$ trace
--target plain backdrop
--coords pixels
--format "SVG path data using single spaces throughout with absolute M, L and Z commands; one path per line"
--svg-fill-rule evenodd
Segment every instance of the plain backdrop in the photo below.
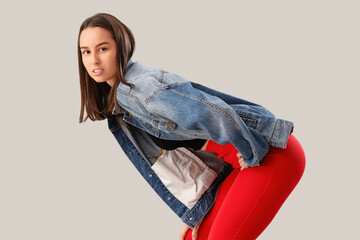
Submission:
M 133 59 L 145 65 L 164 69 L 178 74 L 192 81 L 262 105 L 274 113 L 277 117 L 293 121 L 295 125 L 294 134 L 302 144 L 307 158 L 307 165 L 302 179 L 272 222 L 259 238 L 263 240 L 332 239 L 359 239 L 359 143 L 359 67 L 360 61 L 359 2 L 346 0 L 261 1 L 104 1 L 34 1 L 3 2 L 0 10 L 1 30 L 0 44 L 1 92 L 0 211 L 0 240 L 64 240 L 135 239 L 166 240 L 177 239 L 183 223 L 150 187 L 127 158 L 108 129 L 106 121 L 79 123 L 80 99 L 76 46 L 79 27 L 85 19 L 99 12 L 107 12 L 119 18 L 133 31 L 137 44 Z

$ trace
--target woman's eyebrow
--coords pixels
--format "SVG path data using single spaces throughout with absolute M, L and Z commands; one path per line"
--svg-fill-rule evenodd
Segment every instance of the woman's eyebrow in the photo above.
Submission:
M 102 42 L 98 44 L 94 47 L 97 47 L 105 44 L 109 44 L 109 42 Z M 89 47 L 83 46 L 81 47 L 79 48 L 81 49 L 86 48 L 90 48 Z

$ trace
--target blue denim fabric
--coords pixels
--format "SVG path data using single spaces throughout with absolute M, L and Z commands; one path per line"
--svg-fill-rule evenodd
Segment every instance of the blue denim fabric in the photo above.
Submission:
M 232 172 L 232 166 L 220 159 L 213 153 L 200 150 L 187 149 L 193 152 L 194 157 L 181 158 L 180 161 L 194 161 L 199 159 L 216 173 L 216 178 L 209 182 L 210 186 L 201 193 L 194 193 L 194 199 L 198 199 L 194 205 L 188 205 L 174 195 L 182 192 L 182 184 L 178 185 L 178 189 L 169 189 L 167 181 L 163 181 L 159 175 L 154 171 L 154 167 L 164 155 L 162 150 L 146 135 L 145 131 L 157 137 L 173 140 L 183 140 L 196 138 L 211 139 L 220 144 L 232 143 L 242 155 L 247 166 L 252 165 L 257 166 L 268 151 L 269 145 L 285 149 L 288 138 L 293 129 L 293 123 L 289 121 L 275 118 L 273 114 L 260 105 L 243 100 L 187 80 L 180 76 L 161 69 L 148 67 L 130 60 L 125 71 L 125 80 L 136 86 L 132 89 L 121 83 L 117 89 L 117 102 L 121 108 L 118 112 L 115 107 L 112 114 L 120 114 L 108 120 L 108 126 L 124 152 L 147 182 L 161 198 L 189 227 L 193 228 L 206 214 L 210 210 L 214 203 L 219 185 Z M 187 176 L 184 169 L 172 167 L 167 171 L 175 172 L 181 176 Z M 194 185 L 193 189 L 197 189 L 196 182 L 194 177 Z
M 276 147 L 285 148 L 289 136 L 293 129 L 293 122 L 276 118 L 270 111 L 259 105 L 209 88 L 188 80 L 176 74 L 161 69 L 149 67 L 130 60 L 125 71 L 125 80 L 135 85 L 133 89 L 121 83 L 117 90 L 117 100 L 120 107 L 126 112 L 124 120 L 133 125 L 140 128 L 157 137 L 165 139 L 175 140 L 200 138 L 205 139 L 210 139 L 220 144 L 232 143 L 242 155 L 246 166 L 259 166 L 261 161 L 266 154 L 270 145 Z M 113 113 L 116 113 L 115 107 Z
M 142 130 L 124 122 L 122 116 L 117 118 L 108 119 L 108 126 L 124 152 L 146 181 L 159 196 L 181 219 L 185 223 L 192 228 L 202 219 L 211 208 L 215 201 L 218 188 L 223 181 L 229 175 L 233 169 L 231 165 L 219 159 L 212 153 L 199 150 L 194 152 L 210 167 L 217 173 L 217 177 L 211 184 L 211 185 L 204 193 L 193 207 L 189 208 L 176 198 L 167 188 L 151 167 L 153 166 L 162 152 Z

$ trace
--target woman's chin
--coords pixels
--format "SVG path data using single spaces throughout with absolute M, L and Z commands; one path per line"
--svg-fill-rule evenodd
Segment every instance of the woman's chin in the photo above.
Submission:
M 94 77 L 96 78 L 92 77 L 95 82 L 98 83 L 103 83 L 107 81 L 101 78 L 102 79 L 98 78 Z

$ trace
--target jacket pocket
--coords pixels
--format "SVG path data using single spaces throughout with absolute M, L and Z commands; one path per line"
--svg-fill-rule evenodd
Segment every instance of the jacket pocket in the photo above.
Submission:
M 193 207 L 207 189 L 211 186 L 212 182 L 216 179 L 217 173 L 206 165 L 202 160 L 186 148 L 181 147 L 174 150 L 164 150 L 163 154 L 159 157 L 152 167 L 151 167 L 161 180 L 167 189 L 181 202 L 190 209 Z

